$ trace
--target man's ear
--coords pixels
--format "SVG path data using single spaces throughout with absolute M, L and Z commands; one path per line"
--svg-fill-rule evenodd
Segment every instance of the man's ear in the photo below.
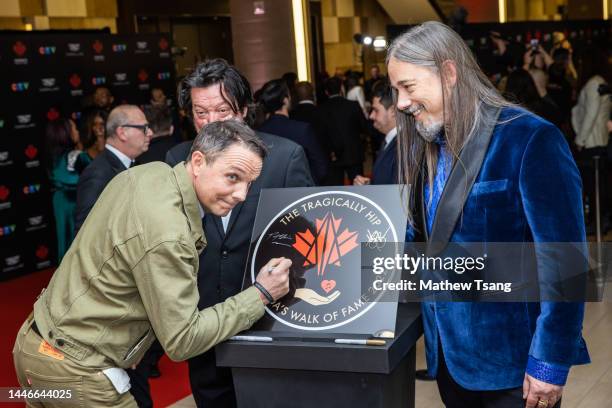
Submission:
M 115 133 L 117 138 L 118 139 L 123 142 L 125 142 L 127 141 L 126 128 L 120 126 L 116 129 Z
M 191 154 L 191 165 L 195 172 L 199 173 L 199 170 L 204 166 L 206 166 L 206 160 L 205 155 L 201 152 L 197 150 Z
M 447 60 L 442 63 L 442 69 L 444 73 L 444 77 L 446 82 L 445 85 L 450 88 L 452 88 L 456 85 L 457 77 L 456 65 L 454 61 L 450 60 Z

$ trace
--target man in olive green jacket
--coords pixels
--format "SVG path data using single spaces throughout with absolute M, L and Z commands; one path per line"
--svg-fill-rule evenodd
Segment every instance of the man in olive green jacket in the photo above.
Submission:
M 227 338 L 248 328 L 264 314 L 264 304 L 281 297 L 288 292 L 288 272 L 291 262 L 282 258 L 272 259 L 261 271 L 254 286 L 212 307 L 198 311 L 197 275 L 199 254 L 206 244 L 202 228 L 202 211 L 220 216 L 226 215 L 234 206 L 245 199 L 249 185 L 260 173 L 266 148 L 246 125 L 233 120 L 213 123 L 203 128 L 194 143 L 188 161 L 172 168 L 160 162 L 135 167 L 116 176 L 102 193 L 47 287 L 35 303 L 33 313 L 20 328 L 13 353 L 17 376 L 22 387 L 36 389 L 58 388 L 71 390 L 72 402 L 80 401 L 81 406 L 137 406 L 129 390 L 129 380 L 123 369 L 136 365 L 156 336 L 171 359 L 184 360 L 202 353 Z M 67 401 L 58 399 L 34 406 L 60 406 Z

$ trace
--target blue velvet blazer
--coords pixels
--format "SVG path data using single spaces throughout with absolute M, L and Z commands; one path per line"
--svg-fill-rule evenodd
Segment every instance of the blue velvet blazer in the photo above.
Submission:
M 465 168 L 454 165 L 442 192 L 430 234 L 426 237 L 428 244 L 444 244 L 450 242 L 585 242 L 580 175 L 564 138 L 558 129 L 538 116 L 519 108 L 505 108 L 501 110 L 487 109 L 490 125 L 480 129 L 464 148 L 460 156 Z M 570 365 L 589 363 L 588 353 L 581 333 L 585 303 L 559 303 L 551 302 L 529 303 L 424 302 L 422 306 L 428 368 L 431 375 L 436 376 L 440 343 L 451 376 L 463 387 L 472 390 L 497 390 L 522 386 L 525 372 L 545 382 L 564 384 Z M 466 178 L 469 194 L 465 194 Z

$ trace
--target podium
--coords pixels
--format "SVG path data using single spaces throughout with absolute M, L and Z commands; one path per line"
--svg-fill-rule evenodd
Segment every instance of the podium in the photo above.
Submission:
M 264 342 L 227 341 L 216 347 L 217 366 L 231 367 L 238 406 L 242 408 L 269 408 L 302 407 L 333 408 L 344 407 L 391 408 L 400 407 L 405 408 L 414 407 L 415 395 L 415 343 L 423 332 L 419 303 L 398 304 L 395 339 L 388 339 L 386 346 L 362 346 L 337 344 L 330 340 L 288 339 Z M 271 333 L 256 333 L 266 335 Z

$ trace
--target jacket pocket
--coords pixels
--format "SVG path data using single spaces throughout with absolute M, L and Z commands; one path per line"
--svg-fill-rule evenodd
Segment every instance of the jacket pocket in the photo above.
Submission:
M 471 190 L 470 195 L 479 195 L 507 191 L 509 183 L 508 179 L 502 179 L 500 180 L 495 180 L 478 182 L 474 184 Z
M 123 360 L 126 361 L 130 360 L 143 346 L 147 341 L 149 337 L 149 336 L 152 332 L 152 328 L 148 328 L 150 329 L 137 341 L 135 345 L 131 347 L 126 355 L 125 355 Z

